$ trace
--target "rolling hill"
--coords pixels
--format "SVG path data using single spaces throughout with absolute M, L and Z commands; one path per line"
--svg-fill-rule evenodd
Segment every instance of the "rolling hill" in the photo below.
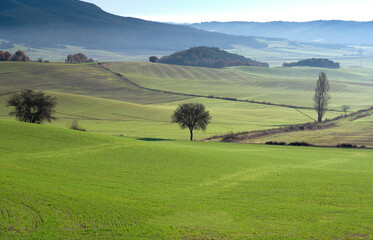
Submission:
M 179 129 L 177 125 L 170 123 L 170 116 L 178 104 L 197 101 L 203 103 L 213 116 L 213 120 L 206 132 L 196 131 L 197 139 L 234 132 L 261 130 L 309 122 L 316 117 L 316 113 L 312 108 L 312 99 L 315 82 L 320 71 L 325 71 L 331 82 L 331 98 L 330 108 L 336 111 L 328 111 L 325 117 L 330 119 L 342 114 L 341 106 L 346 104 L 351 106 L 351 111 L 371 107 L 372 86 L 371 81 L 373 74 L 371 69 L 352 68 L 332 69 L 304 68 L 286 68 L 236 67 L 217 69 L 146 63 L 114 63 L 106 65 L 114 72 L 109 72 L 95 63 L 74 65 L 51 63 L 33 63 L 1 62 L 0 67 L 0 117 L 4 119 L 15 119 L 8 116 L 10 109 L 5 106 L 6 99 L 14 92 L 26 87 L 46 91 L 58 98 L 57 113 L 58 121 L 47 125 L 65 128 L 68 122 L 75 119 L 88 131 L 112 135 L 121 135 L 133 137 L 144 137 L 182 139 L 188 138 L 186 132 Z M 211 98 L 212 94 L 221 97 L 255 100 L 266 104 L 233 101 Z M 268 105 L 268 102 L 306 107 L 298 110 L 292 108 Z M 351 135 L 359 136 L 363 131 L 358 127 L 344 125 L 352 131 Z M 343 131 L 344 127 L 333 130 Z M 131 81 L 140 85 L 132 85 Z M 354 121 L 352 125 L 360 122 Z
M 97 49 L 115 52 L 128 53 L 142 53 L 146 51 L 166 51 L 179 50 L 194 46 L 205 45 L 227 48 L 234 44 L 240 44 L 256 48 L 262 48 L 268 46 L 250 37 L 238 36 L 231 36 L 219 33 L 212 33 L 188 27 L 147 21 L 135 18 L 115 16 L 104 11 L 92 4 L 77 0 L 2 0 L 0 8 L 0 35 L 2 39 L 15 43 L 22 43 L 29 47 L 40 48 L 63 48 L 67 45 L 80 46 L 89 49 Z
M 108 72 L 94 64 L 79 64 L 75 65 L 50 63 L 49 64 L 35 63 L 0 62 L 0 69 L 0 115 L 2 119 L 14 120 L 14 117 L 7 116 L 10 110 L 5 104 L 8 97 L 15 92 L 27 87 L 44 91 L 58 98 L 57 113 L 58 120 L 47 125 L 66 128 L 68 123 L 74 119 L 78 120 L 81 126 L 89 132 L 95 132 L 110 135 L 121 135 L 133 137 L 145 137 L 183 139 L 187 138 L 186 132 L 179 129 L 178 125 L 170 123 L 170 117 L 178 104 L 186 102 L 203 102 L 214 117 L 206 132 L 199 131 L 195 133 L 198 140 L 204 138 L 222 133 L 271 128 L 285 124 L 296 124 L 310 121 L 307 117 L 292 109 L 256 104 L 252 104 L 186 96 L 148 90 L 134 86 L 120 78 L 115 74 Z M 196 74 L 217 76 L 224 72 L 223 78 L 229 78 L 230 72 L 215 69 L 171 66 L 162 64 L 144 64 L 150 67 L 164 67 L 154 70 L 165 72 L 165 69 L 171 68 L 171 74 L 178 74 L 182 76 L 188 69 L 193 70 Z M 134 66 L 141 63 L 130 63 L 126 67 Z M 271 115 L 275 114 L 276 118 L 267 118 Z M 305 111 L 311 113 L 310 109 Z
M 332 99 L 329 107 L 333 109 L 339 110 L 341 106 L 347 104 L 351 106 L 353 110 L 367 108 L 372 105 L 373 83 L 372 85 L 373 71 L 369 68 L 365 69 L 355 68 L 330 69 L 318 68 L 297 67 L 293 68 L 281 67 L 272 68 L 252 67 L 243 66 L 220 69 L 212 69 L 158 64 L 142 63 L 113 63 L 108 65 L 113 71 L 122 73 L 125 77 L 138 83 L 142 86 L 151 88 L 191 94 L 210 95 L 222 97 L 227 97 L 276 103 L 307 107 L 312 108 L 313 104 L 312 99 L 317 78 L 320 72 L 325 72 L 330 80 Z
M 186 50 L 174 53 L 169 56 L 164 56 L 158 60 L 158 63 L 170 64 L 177 65 L 192 66 L 214 68 L 222 68 L 230 66 L 251 66 L 270 67 L 267 63 L 258 62 L 240 55 L 236 54 L 229 53 L 225 51 L 218 48 L 212 47 L 207 47 L 204 46 L 200 47 L 196 47 L 190 48 Z

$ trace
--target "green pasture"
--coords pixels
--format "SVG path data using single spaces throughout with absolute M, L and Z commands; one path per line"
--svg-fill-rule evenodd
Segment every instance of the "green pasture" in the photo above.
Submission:
M 331 109 L 340 110 L 342 105 L 350 105 L 352 110 L 356 110 L 372 106 L 373 86 L 372 82 L 373 76 L 373 72 L 370 68 L 361 70 L 356 68 L 335 70 L 316 68 L 282 68 L 237 67 L 222 69 L 211 69 L 147 63 L 113 63 L 108 66 L 114 71 L 122 73 L 127 78 L 134 81 L 143 86 L 156 89 L 166 90 L 191 94 L 212 95 L 222 97 L 232 97 L 240 99 L 245 99 L 270 102 L 280 104 L 286 104 L 298 106 L 312 107 L 314 90 L 319 73 L 322 71 L 326 72 L 329 79 L 331 88 L 330 93 L 332 98 L 329 106 Z
M 34 63 L 0 63 L 0 118 L 9 120 L 14 119 L 8 115 L 12 109 L 5 106 L 8 98 L 15 92 L 25 88 L 29 88 L 46 91 L 47 93 L 57 97 L 56 115 L 58 120 L 47 125 L 56 126 L 66 128 L 71 121 L 75 119 L 79 121 L 80 126 L 90 132 L 102 133 L 108 135 L 121 135 L 129 137 L 145 137 L 173 139 L 188 139 L 188 131 L 182 130 L 175 124 L 171 124 L 171 116 L 178 104 L 189 102 L 202 102 L 210 112 L 213 118 L 206 132 L 196 131 L 195 136 L 197 140 L 216 135 L 251 130 L 257 130 L 302 123 L 313 121 L 305 115 L 308 115 L 315 119 L 316 115 L 313 110 L 301 110 L 304 114 L 289 108 L 204 98 L 195 98 L 170 94 L 153 92 L 132 86 L 116 76 L 100 68 L 95 64 L 82 64 L 76 65 L 52 63 L 48 64 Z M 146 66 L 146 70 L 152 69 L 166 75 L 161 79 L 179 79 L 183 77 L 199 81 L 198 78 L 208 79 L 215 78 L 222 82 L 227 82 L 231 73 L 241 76 L 240 81 L 244 81 L 244 77 L 248 74 L 239 71 L 181 67 L 154 64 L 129 63 L 117 65 L 128 67 L 142 65 Z M 329 112 L 326 117 L 331 118 L 338 116 L 340 112 Z M 139 77 L 143 77 L 142 73 L 137 73 Z M 231 96 L 231 92 L 227 92 L 227 96 Z M 192 78 L 190 74 L 196 74 Z M 175 83 L 176 86 L 181 83 Z
M 98 67 L 96 63 L 88 64 L 40 63 L 31 62 L 27 63 L 15 62 L 0 62 L 0 91 L 7 92 L 13 92 L 18 91 L 24 88 L 31 88 L 31 89 L 83 95 L 131 102 L 145 104 L 164 102 L 186 99 L 186 97 L 155 93 L 140 89 L 127 84 L 122 80 Z
M 249 130 L 266 129 L 291 124 L 304 123 L 312 120 L 293 109 L 262 105 L 201 98 L 196 98 L 182 101 L 165 103 L 154 105 L 142 105 L 114 100 L 71 94 L 66 94 L 51 92 L 46 93 L 57 97 L 56 115 L 58 119 L 46 125 L 67 128 L 69 123 L 74 119 L 78 120 L 80 126 L 90 132 L 94 132 L 109 135 L 121 135 L 129 137 L 144 137 L 182 139 L 187 140 L 189 136 L 189 131 L 179 129 L 178 124 L 171 124 L 171 116 L 177 105 L 186 102 L 198 102 L 203 103 L 210 112 L 213 118 L 211 123 L 205 132 L 201 131 L 195 131 L 195 135 L 196 139 L 200 139 L 231 132 L 239 132 Z M 3 119 L 13 120 L 15 118 L 8 115 L 12 108 L 6 106 L 6 102 L 11 94 L 3 94 L 0 98 L 0 117 Z M 311 115 L 314 114 L 310 109 L 303 111 Z
M 352 150 L 211 143 L 172 141 L 144 141 L 128 138 L 113 137 L 46 126 L 0 120 L 0 186 L 0 238 L 5 239 L 253 239 L 369 239 L 373 237 L 373 207 L 372 203 L 373 169 L 371 150 Z
M 349 117 L 341 119 L 336 122 L 336 126 L 331 128 L 319 130 L 311 130 L 277 134 L 244 141 L 246 143 L 264 143 L 270 141 L 284 142 L 289 143 L 299 141 L 305 141 L 305 142 L 321 146 L 334 146 L 345 143 L 360 146 L 373 147 L 373 115 L 371 115 L 366 117 L 355 120 L 355 117 Z M 369 113 L 373 114 L 373 110 Z

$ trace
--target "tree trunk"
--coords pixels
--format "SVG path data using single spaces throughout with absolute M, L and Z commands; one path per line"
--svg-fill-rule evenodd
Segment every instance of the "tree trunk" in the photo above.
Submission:
M 193 141 L 193 129 L 190 129 L 190 141 Z
M 322 116 L 320 112 L 318 115 L 318 122 L 322 122 Z

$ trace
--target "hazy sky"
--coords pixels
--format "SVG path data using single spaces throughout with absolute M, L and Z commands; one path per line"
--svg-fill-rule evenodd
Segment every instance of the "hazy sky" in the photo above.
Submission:
M 136 17 L 148 20 L 167 22 L 176 22 L 180 23 L 184 22 L 221 21 L 275 21 L 279 20 L 290 21 L 331 20 L 335 19 L 342 20 L 373 21 L 373 0 L 270 0 L 169 0 L 83 0 L 96 4 L 106 11 L 118 15 Z

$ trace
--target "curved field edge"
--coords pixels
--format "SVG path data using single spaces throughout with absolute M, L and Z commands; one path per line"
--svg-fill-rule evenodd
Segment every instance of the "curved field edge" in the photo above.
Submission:
M 8 239 L 51 239 L 55 238 L 74 239 L 142 238 L 161 239 L 240 239 L 257 238 L 312 239 L 330 238 L 346 239 L 357 238 L 368 239 L 372 237 L 372 220 L 373 208 L 371 204 L 373 181 L 373 168 L 370 150 L 359 150 L 321 149 L 308 148 L 190 142 L 150 142 L 78 132 L 64 129 L 0 120 L 0 127 L 0 172 L 1 194 L 0 209 L 0 237 Z
M 127 84 L 114 75 L 107 72 L 100 68 L 96 63 L 84 64 L 45 63 L 27 62 L 29 63 L 15 62 L 0 62 L 0 91 L 11 92 L 17 91 L 26 88 L 63 93 L 76 94 L 122 101 L 143 104 L 150 104 L 168 102 L 183 100 L 189 98 L 166 94 L 161 94 L 148 91 Z
M 188 139 L 188 131 L 180 129 L 177 124 L 171 124 L 171 116 L 177 105 L 186 102 L 198 102 L 203 103 L 210 112 L 213 117 L 212 122 L 205 132 L 201 131 L 195 131 L 196 138 L 200 139 L 219 134 L 256 129 L 262 129 L 271 128 L 281 125 L 304 123 L 310 121 L 307 117 L 293 109 L 282 108 L 278 107 L 244 103 L 198 98 L 168 103 L 148 105 L 144 105 L 115 100 L 94 97 L 74 94 L 51 92 L 45 92 L 56 97 L 58 103 L 56 109 L 57 120 L 45 125 L 67 128 L 70 122 L 74 120 L 78 121 L 80 126 L 90 132 L 101 133 L 107 135 L 121 135 L 129 137 L 139 137 L 175 139 Z M 0 92 L 0 118 L 10 120 L 15 118 L 8 115 L 12 109 L 6 106 L 6 102 L 12 92 Z M 306 113 L 313 114 L 313 111 L 305 110 Z
M 149 88 L 188 94 L 208 95 L 220 97 L 226 97 L 289 105 L 307 107 L 312 107 L 312 99 L 317 78 L 321 71 L 325 71 L 330 81 L 331 89 L 330 93 L 332 97 L 329 106 L 332 109 L 341 109 L 341 106 L 347 104 L 351 106 L 353 110 L 363 109 L 368 107 L 373 93 L 373 70 L 369 69 L 346 68 L 337 70 L 324 69 L 318 68 L 271 68 L 249 67 L 234 67 L 222 69 L 215 69 L 148 63 L 133 63 L 114 63 L 108 64 L 109 68 L 113 71 L 121 74 L 140 85 Z
M 342 115 L 330 120 L 319 123 L 311 123 L 288 126 L 270 129 L 238 133 L 232 133 L 225 135 L 220 135 L 205 139 L 208 141 L 225 141 L 239 143 L 257 143 L 261 144 L 273 142 L 290 144 L 288 143 L 298 143 L 302 142 L 317 146 L 328 147 L 336 147 L 337 145 L 348 144 L 363 148 L 368 147 L 373 147 L 373 112 L 372 107 L 370 109 L 362 110 L 345 115 L 347 116 Z

